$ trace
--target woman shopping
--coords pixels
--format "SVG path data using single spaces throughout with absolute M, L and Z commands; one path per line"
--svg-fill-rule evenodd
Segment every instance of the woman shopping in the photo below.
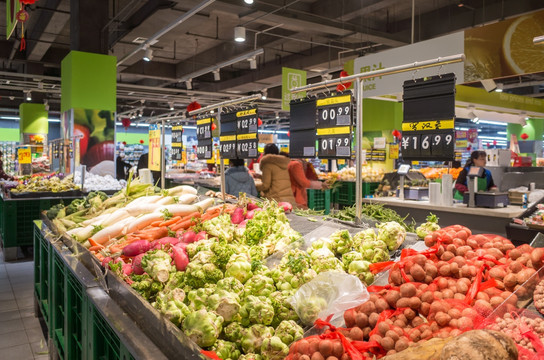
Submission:
M 302 159 L 294 159 L 289 162 L 288 169 L 291 182 L 291 186 L 296 202 L 296 206 L 303 209 L 308 209 L 308 204 L 307 193 L 306 189 L 325 189 L 327 188 L 326 184 L 318 180 L 315 170 L 312 164 Z
M 262 174 L 262 184 L 257 187 L 257 190 L 261 192 L 264 197 L 280 202 L 288 202 L 294 205 L 296 203 L 291 186 L 290 176 L 288 170 L 290 159 L 287 157 L 280 155 L 278 147 L 274 144 L 267 144 L 264 149 L 264 155 L 260 162 L 260 167 Z
M 478 167 L 483 168 L 482 175 L 477 179 L 478 187 L 478 191 L 487 191 L 496 189 L 490 170 L 484 168 L 486 164 L 486 152 L 481 150 L 477 150 L 472 152 L 470 157 L 463 169 L 459 174 L 455 186 L 455 188 L 461 195 L 468 191 L 468 174 L 471 167 Z M 456 194 L 456 198 L 460 198 L 459 194 Z

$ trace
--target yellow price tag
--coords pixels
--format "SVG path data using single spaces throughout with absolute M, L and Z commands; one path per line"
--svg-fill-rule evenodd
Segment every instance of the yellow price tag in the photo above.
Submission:
M 419 122 L 410 122 L 402 123 L 402 131 L 414 131 L 431 130 L 454 129 L 454 119 L 448 119 L 446 120 L 423 121 Z
M 30 147 L 24 147 L 18 149 L 18 160 L 19 164 L 31 164 L 31 151 Z

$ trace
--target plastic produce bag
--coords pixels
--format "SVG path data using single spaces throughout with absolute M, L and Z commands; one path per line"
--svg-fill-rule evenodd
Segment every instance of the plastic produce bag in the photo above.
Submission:
M 324 319 L 331 315 L 333 320 L 342 316 L 345 310 L 355 307 L 365 302 L 369 299 L 369 294 L 366 288 L 357 277 L 345 273 L 335 272 L 324 272 L 319 274 L 311 281 L 301 286 L 297 292 L 291 297 L 290 302 L 304 325 L 312 325 L 318 318 Z

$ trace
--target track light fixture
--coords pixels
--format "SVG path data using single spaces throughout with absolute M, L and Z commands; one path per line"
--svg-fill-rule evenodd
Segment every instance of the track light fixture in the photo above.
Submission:
M 32 101 L 31 92 L 30 90 L 26 92 L 26 101 Z
M 220 69 L 216 69 L 218 70 L 213 71 L 214 81 L 220 81 Z
M 246 39 L 246 28 L 242 26 L 236 26 L 234 29 L 234 40 L 237 42 L 244 42 Z
M 261 94 L 261 98 L 262 100 L 266 100 L 267 98 L 267 90 L 266 88 L 262 90 Z
M 169 110 L 174 110 L 174 102 L 170 102 L 168 103 L 169 107 Z
M 185 81 L 186 89 L 188 90 L 192 90 L 192 79 L 187 80 Z
M 254 0 L 244 0 L 245 3 L 250 5 L 254 3 Z
M 46 111 L 49 111 L 50 107 L 48 103 L 48 102 L 47 98 L 45 101 L 44 99 L 44 107 Z
M 250 69 L 254 70 L 258 68 L 257 67 L 256 57 L 255 57 L 248 59 L 250 65 Z
M 145 56 L 144 54 L 143 60 L 147 62 L 151 61 L 153 58 L 153 50 L 151 48 L 147 48 L 145 51 Z

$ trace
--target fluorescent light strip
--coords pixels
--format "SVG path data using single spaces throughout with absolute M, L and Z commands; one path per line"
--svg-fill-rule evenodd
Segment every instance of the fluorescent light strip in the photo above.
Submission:
M 479 123 L 482 124 L 487 124 L 501 126 L 507 127 L 508 123 L 498 122 L 497 121 L 481 120 L 480 118 Z
M 500 135 L 507 135 L 507 132 L 505 131 L 498 131 L 497 134 Z
M 5 120 L 19 120 L 20 118 L 16 116 L 0 116 L 0 119 Z

